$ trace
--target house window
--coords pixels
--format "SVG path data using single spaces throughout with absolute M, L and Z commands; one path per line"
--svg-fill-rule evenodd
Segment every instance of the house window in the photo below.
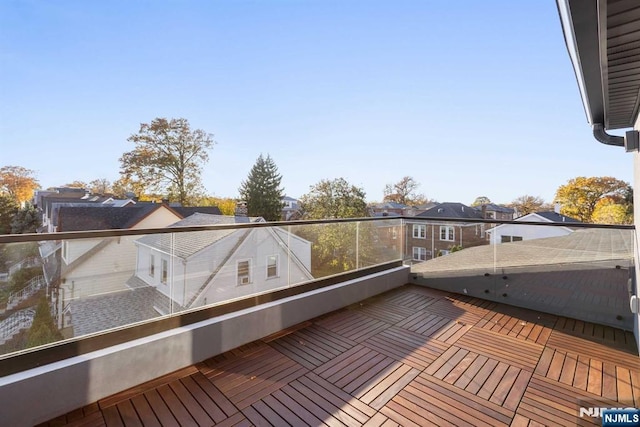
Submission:
M 153 254 L 151 254 L 149 260 L 149 275 L 150 277 L 154 277 L 155 275 L 155 258 Z
M 168 262 L 166 259 L 162 259 L 161 262 L 161 283 L 166 284 L 168 279 Z
M 251 284 L 251 260 L 238 260 L 237 263 L 237 284 L 242 285 Z
M 422 247 L 413 247 L 413 260 L 420 261 L 426 261 L 427 257 L 427 252 L 426 248 Z
M 392 230 L 392 238 L 393 240 L 397 239 L 397 231 L 395 227 Z
M 511 242 L 522 241 L 523 240 L 522 236 L 516 236 L 502 235 L 501 238 L 501 243 L 507 243 Z
M 413 227 L 413 237 L 416 238 L 421 239 L 425 239 L 426 237 L 426 225 L 414 224 Z
M 278 277 L 278 255 L 269 255 L 271 256 L 267 256 L 267 278 L 273 278 Z
M 440 240 L 443 241 L 453 241 L 455 240 L 455 236 L 454 227 L 452 226 L 440 226 Z
M 66 263 L 67 261 L 68 263 L 69 251 L 69 244 L 67 241 L 63 241 L 62 248 L 62 252 L 63 252 L 62 256 Z

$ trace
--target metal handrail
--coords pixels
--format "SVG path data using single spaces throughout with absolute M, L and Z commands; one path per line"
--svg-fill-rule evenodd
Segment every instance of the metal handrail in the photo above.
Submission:
M 101 238 L 140 235 L 192 232 L 215 230 L 244 229 L 272 227 L 279 227 L 322 224 L 348 223 L 399 220 L 415 222 L 422 222 L 480 224 L 493 224 L 497 225 L 508 224 L 580 228 L 634 230 L 635 225 L 620 225 L 555 222 L 546 222 L 488 219 L 470 219 L 412 216 L 390 216 L 386 217 L 371 217 L 340 219 L 303 220 L 248 223 L 222 224 L 179 227 L 170 227 L 139 229 L 123 229 L 67 232 L 18 234 L 0 235 L 0 244 L 7 243 L 39 242 L 46 241 L 69 240 L 92 238 Z

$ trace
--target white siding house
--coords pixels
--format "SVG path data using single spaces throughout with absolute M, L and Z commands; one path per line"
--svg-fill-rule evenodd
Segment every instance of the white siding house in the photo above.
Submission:
M 311 280 L 311 243 L 281 229 L 265 228 L 202 231 L 185 233 L 149 235 L 137 240 L 137 258 L 136 277 L 168 297 L 176 304 L 187 309 L 268 291 Z M 195 214 L 171 226 L 185 226 L 221 224 L 234 224 L 237 218 L 226 216 L 202 214 Z
M 61 283 L 60 288 L 67 300 L 126 289 L 126 280 L 135 269 L 136 247 L 134 243 L 136 237 L 124 236 L 118 238 L 86 239 L 63 241 L 62 246 L 62 258 L 60 279 Z M 163 205 L 159 205 L 136 220 L 135 224 L 125 228 L 140 229 L 164 227 L 177 221 L 181 218 Z M 132 208 L 126 208 L 122 212 L 134 212 Z
M 515 221 L 546 222 L 566 223 L 568 226 L 542 226 L 521 224 L 502 224 L 486 231 L 490 236 L 490 244 L 509 243 L 509 242 L 563 236 L 570 234 L 573 230 L 569 226 L 579 222 L 575 219 L 564 216 L 554 212 L 539 212 L 529 214 L 516 219 Z

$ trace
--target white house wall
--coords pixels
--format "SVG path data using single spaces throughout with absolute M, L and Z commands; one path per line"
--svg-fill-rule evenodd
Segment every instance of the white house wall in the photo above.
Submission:
M 563 227 L 542 226 L 528 225 L 504 224 L 492 230 L 488 230 L 491 236 L 490 240 L 491 244 L 500 244 L 502 240 L 502 236 L 518 236 L 523 238 L 523 240 L 528 240 L 552 237 L 556 237 L 568 235 L 571 231 Z
M 61 277 L 61 285 L 65 290 L 65 299 L 72 299 L 128 289 L 126 285 L 127 280 L 136 271 L 136 262 L 137 248 L 134 242 L 141 236 L 124 236 L 119 238 L 93 239 L 87 239 L 68 241 L 68 257 L 67 262 L 63 262 Z M 158 209 L 132 228 L 136 229 L 164 227 L 180 220 L 177 216 L 167 209 Z M 72 262 L 104 242 L 108 242 L 78 266 L 68 272 L 68 268 Z
M 279 227 L 274 227 L 273 230 L 278 237 L 286 244 L 290 247 L 291 252 L 295 254 L 300 262 L 304 265 L 307 270 L 311 271 L 311 243 L 292 233 L 290 233 Z
M 203 250 L 185 260 L 143 245 L 138 245 L 136 276 L 148 284 L 155 287 L 161 292 L 183 306 L 190 302 L 210 276 L 212 272 L 216 271 L 241 238 L 247 232 L 243 231 L 238 231 L 212 244 Z M 161 259 L 168 260 L 168 279 L 166 284 L 161 282 Z M 153 278 L 150 274 L 150 263 L 152 253 L 154 258 L 155 267 Z M 189 232 L 182 237 L 188 239 Z
M 170 210 L 165 208 L 161 208 L 156 210 L 136 224 L 136 225 L 130 228 L 134 229 L 138 229 L 157 228 L 166 227 L 180 220 L 181 218 Z M 124 206 L 123 209 L 127 209 Z
M 278 241 L 268 229 L 264 228 L 254 229 L 220 270 L 202 294 L 195 302 L 195 306 L 214 303 L 289 286 L 290 283 L 298 284 L 312 279 L 306 270 L 294 262 L 289 262 L 287 248 Z M 237 261 L 251 259 L 251 284 L 237 285 Z M 267 279 L 267 257 L 271 255 L 278 255 L 278 273 L 277 277 Z M 296 253 L 303 259 L 310 259 L 310 244 L 296 246 L 300 249 Z
M 174 292 L 172 297 L 178 304 L 183 305 L 187 304 L 192 301 L 196 294 L 200 292 L 202 287 L 209 278 L 213 272 L 215 272 L 225 260 L 240 240 L 247 232 L 246 230 L 239 230 L 204 249 L 187 260 L 185 267 L 181 272 L 176 271 L 174 278 Z
M 120 238 L 113 238 L 101 239 L 94 242 L 94 247 L 103 240 L 107 243 L 88 259 L 69 272 L 65 271 L 68 267 L 63 265 L 61 277 L 61 287 L 65 289 L 65 299 L 72 299 L 81 298 L 125 289 L 125 283 L 132 274 L 135 268 L 136 249 L 133 242 L 137 236 L 125 236 Z
M 63 241 L 62 246 L 62 251 L 63 261 L 67 266 L 84 254 L 103 241 L 105 239 L 79 239 L 77 240 L 67 240 Z
M 136 269 L 135 273 L 137 277 L 141 279 L 149 285 L 154 286 L 160 291 L 168 296 L 172 293 L 171 287 L 174 282 L 170 279 L 174 273 L 174 268 L 178 267 L 180 272 L 181 260 L 171 262 L 171 256 L 166 253 L 158 251 L 147 246 L 138 245 L 136 265 Z M 162 262 L 163 258 L 167 263 L 167 283 L 161 282 L 162 272 Z M 154 258 L 154 271 L 153 276 L 151 276 L 151 254 Z

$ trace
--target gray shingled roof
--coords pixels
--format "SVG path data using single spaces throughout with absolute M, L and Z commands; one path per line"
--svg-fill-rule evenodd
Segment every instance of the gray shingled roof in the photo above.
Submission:
M 415 216 L 418 217 L 432 217 L 449 218 L 472 219 L 482 219 L 482 214 L 478 210 L 460 203 L 444 202 Z
M 386 209 L 384 208 L 391 209 L 404 209 L 410 207 L 407 205 L 391 201 L 389 202 L 385 202 L 376 204 L 374 207 L 377 209 Z
M 57 232 L 75 231 L 102 230 L 117 229 L 128 229 L 135 225 L 152 212 L 162 206 L 160 203 L 153 205 L 137 205 L 121 207 L 103 206 L 86 206 L 60 207 L 58 214 Z
M 534 213 L 552 222 L 567 223 L 582 223 L 582 222 L 574 218 L 569 217 L 552 211 L 545 211 L 541 212 L 536 212 Z
M 172 236 L 170 233 L 149 235 L 136 240 L 141 244 L 145 245 L 166 253 L 171 253 L 180 258 L 186 259 L 205 248 L 235 233 L 244 233 L 243 230 L 227 229 L 229 230 L 212 230 L 182 233 L 176 233 L 172 242 Z M 258 222 L 263 219 L 252 217 L 250 218 L 196 213 L 188 217 L 169 226 L 168 228 L 207 225 L 233 224 L 247 222 Z
M 48 212 L 51 216 L 52 209 L 54 204 L 63 203 L 77 203 L 94 204 L 99 203 L 96 201 L 84 200 L 79 197 L 58 197 L 58 195 L 53 195 L 51 196 L 46 196 L 42 198 L 42 206 L 40 208 L 44 211 Z
M 476 207 L 477 210 L 482 210 L 483 206 L 487 208 L 485 209 L 488 211 L 500 212 L 505 213 L 515 213 L 515 209 L 507 207 L 494 204 L 495 203 L 486 203 L 488 204 L 481 205 Z
M 217 206 L 193 207 L 171 206 L 172 209 L 178 213 L 184 218 L 188 217 L 196 213 L 215 215 L 222 215 L 222 213 Z

